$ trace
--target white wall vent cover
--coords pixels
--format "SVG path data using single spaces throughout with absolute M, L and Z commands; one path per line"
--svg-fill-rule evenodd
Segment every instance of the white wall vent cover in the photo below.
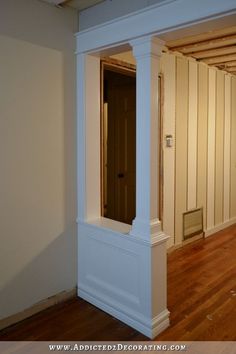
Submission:
M 185 240 L 196 235 L 203 233 L 203 209 L 201 208 L 197 209 L 195 209 L 184 213 L 183 216 L 183 239 Z

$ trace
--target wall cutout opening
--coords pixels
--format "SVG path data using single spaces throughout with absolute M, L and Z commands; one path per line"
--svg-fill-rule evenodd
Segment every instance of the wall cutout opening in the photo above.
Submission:
M 102 109 L 101 116 L 101 136 L 102 158 L 101 171 L 102 175 L 101 196 L 102 203 L 101 208 L 104 217 L 132 225 L 132 221 L 135 217 L 136 193 L 136 73 L 134 68 L 125 67 L 113 62 L 102 62 L 101 73 L 101 80 L 102 84 L 101 93 L 101 105 Z

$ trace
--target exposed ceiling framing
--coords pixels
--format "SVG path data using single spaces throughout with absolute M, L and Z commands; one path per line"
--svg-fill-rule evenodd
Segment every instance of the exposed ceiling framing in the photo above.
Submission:
M 181 52 L 183 54 L 194 58 L 198 61 L 206 63 L 206 64 L 215 66 L 232 74 L 236 74 L 236 26 L 232 26 L 234 27 L 229 27 L 189 37 L 187 37 L 167 42 L 167 46 L 170 50 L 175 51 Z
M 230 26 L 232 27 L 221 28 L 221 29 L 186 37 L 182 37 L 178 39 L 169 41 L 166 44 L 167 48 L 172 51 L 176 51 L 181 53 L 186 56 L 195 58 L 198 62 L 203 62 L 209 65 L 214 66 L 230 73 L 236 75 L 236 26 Z M 70 6 L 80 11 L 105 0 L 40 0 L 46 2 L 47 2 L 59 7 Z
M 80 11 L 92 6 L 93 6 L 105 0 L 40 0 L 56 6 L 59 7 L 69 6 L 76 9 Z

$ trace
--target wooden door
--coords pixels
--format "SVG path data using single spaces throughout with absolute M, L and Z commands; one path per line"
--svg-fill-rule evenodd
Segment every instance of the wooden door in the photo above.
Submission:
M 107 109 L 106 127 L 107 143 L 107 151 L 103 154 L 107 157 L 106 176 L 107 184 L 104 189 L 106 196 L 106 202 L 104 216 L 122 222 L 131 224 L 135 216 L 135 193 L 136 159 L 136 81 L 134 76 L 128 76 L 124 74 L 110 71 L 105 71 L 105 98 Z

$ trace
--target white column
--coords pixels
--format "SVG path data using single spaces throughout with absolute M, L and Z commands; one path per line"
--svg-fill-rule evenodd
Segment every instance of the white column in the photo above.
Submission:
M 137 63 L 137 200 L 137 216 L 133 228 L 133 237 L 122 234 L 90 223 L 91 219 L 99 219 L 100 213 L 100 70 L 100 60 L 95 56 L 84 54 L 78 54 L 77 68 L 78 136 L 78 244 L 78 295 L 135 328 L 152 338 L 169 326 L 169 313 L 167 309 L 166 258 L 166 242 L 167 238 L 161 230 L 161 226 L 158 217 L 158 179 L 159 173 L 158 128 L 158 76 L 162 42 L 148 38 L 133 42 Z M 111 267 L 107 267 L 106 259 L 112 259 Z M 92 256 L 93 262 L 88 261 Z
M 137 98 L 136 109 L 136 217 L 133 222 L 131 234 L 138 237 L 149 241 L 161 233 L 161 224 L 158 218 L 159 197 L 158 193 L 159 185 L 159 140 L 158 97 L 158 77 L 160 69 L 160 60 L 164 42 L 159 39 L 148 36 L 133 40 L 131 44 L 133 48 L 133 53 L 136 59 L 136 81 Z
M 137 101 L 136 106 L 136 217 L 133 222 L 131 235 L 143 240 L 146 244 L 145 249 L 143 251 L 146 263 L 144 268 L 146 271 L 145 278 L 140 279 L 140 283 L 144 285 L 147 282 L 145 302 L 147 306 L 145 315 L 149 329 L 149 336 L 153 338 L 162 331 L 169 326 L 169 312 L 167 308 L 167 271 L 166 248 L 166 242 L 169 237 L 165 235 L 162 229 L 160 220 L 158 219 L 159 211 L 159 138 L 160 130 L 159 132 L 158 85 L 158 78 L 160 70 L 160 61 L 163 45 L 161 40 L 149 36 L 131 41 L 133 49 L 133 53 L 136 59 L 136 97 Z

